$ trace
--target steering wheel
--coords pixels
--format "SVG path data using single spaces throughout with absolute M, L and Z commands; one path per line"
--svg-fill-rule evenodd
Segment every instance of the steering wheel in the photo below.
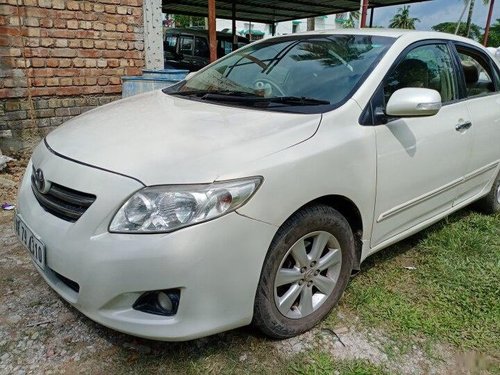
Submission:
M 279 93 L 282 96 L 286 96 L 286 95 L 280 87 L 274 82 L 268 79 L 262 78 L 260 78 L 254 82 L 254 90 L 263 92 L 265 97 L 267 97 L 271 96 L 275 92 Z

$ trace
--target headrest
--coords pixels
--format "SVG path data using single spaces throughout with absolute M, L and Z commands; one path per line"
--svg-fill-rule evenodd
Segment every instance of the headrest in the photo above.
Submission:
M 467 61 L 463 61 L 465 62 L 462 62 L 462 65 L 464 72 L 466 83 L 469 85 L 477 83 L 479 79 L 479 71 L 475 63 Z

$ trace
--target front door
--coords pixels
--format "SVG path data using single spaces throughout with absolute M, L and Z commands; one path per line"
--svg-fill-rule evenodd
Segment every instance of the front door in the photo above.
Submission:
M 451 52 L 448 44 L 444 42 L 419 45 L 407 52 L 386 78 L 380 93 L 382 107 L 396 90 L 406 87 L 420 87 L 434 89 L 440 92 L 443 106 L 437 115 L 426 117 L 403 118 L 389 119 L 388 123 L 376 126 L 377 158 L 377 194 L 375 208 L 374 225 L 371 244 L 373 247 L 428 220 L 452 207 L 457 195 L 458 186 L 463 179 L 468 151 L 471 146 L 471 139 L 467 131 L 467 125 L 470 121 L 469 111 L 465 102 L 458 101 L 458 83 Z

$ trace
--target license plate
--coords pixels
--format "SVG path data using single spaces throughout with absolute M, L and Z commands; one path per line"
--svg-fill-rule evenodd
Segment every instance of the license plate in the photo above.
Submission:
M 37 237 L 28 227 L 18 215 L 15 215 L 15 231 L 18 238 L 29 251 L 33 260 L 41 269 L 45 269 L 45 246 Z

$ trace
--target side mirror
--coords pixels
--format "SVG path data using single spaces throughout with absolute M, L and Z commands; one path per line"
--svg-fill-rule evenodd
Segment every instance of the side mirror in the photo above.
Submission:
M 423 88 L 403 88 L 394 92 L 391 96 L 386 106 L 385 114 L 389 116 L 398 117 L 409 117 L 432 116 L 438 113 L 442 105 L 440 93 L 435 90 Z

